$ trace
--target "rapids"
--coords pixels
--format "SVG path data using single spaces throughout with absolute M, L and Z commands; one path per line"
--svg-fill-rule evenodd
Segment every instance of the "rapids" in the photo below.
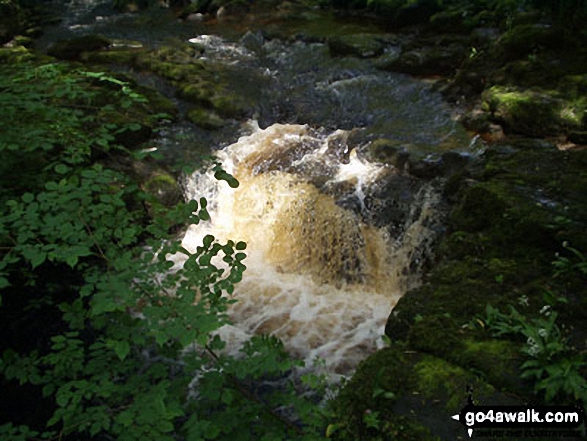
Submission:
M 344 374 L 350 374 L 361 360 L 382 345 L 383 326 L 392 308 L 405 290 L 418 282 L 418 273 L 407 269 L 417 264 L 430 239 L 436 234 L 433 228 L 438 196 L 432 187 L 423 188 L 416 216 L 409 219 L 398 237 L 392 237 L 386 227 L 378 227 L 369 222 L 370 210 L 363 201 L 373 193 L 384 176 L 398 172 L 392 167 L 367 161 L 354 150 L 347 152 L 346 131 L 329 131 L 313 129 L 306 125 L 287 125 L 275 124 L 263 130 L 258 129 L 215 154 L 224 168 L 241 182 L 237 190 L 215 180 L 211 172 L 196 172 L 187 180 L 187 196 L 192 198 L 207 197 L 212 222 L 191 227 L 183 239 L 183 246 L 193 252 L 208 233 L 223 242 L 229 239 L 247 241 L 247 269 L 233 296 L 239 301 L 231 307 L 230 316 L 236 327 L 224 329 L 224 337 L 234 341 L 233 351 L 246 336 L 256 333 L 271 333 L 282 339 L 291 353 L 311 364 L 317 357 L 323 359 L 329 371 Z M 355 209 L 344 208 L 339 201 L 356 200 Z M 172 257 L 180 266 L 183 254 Z
M 303 21 L 273 22 L 282 34 L 269 38 L 253 16 L 238 22 L 178 22 L 170 11 L 151 10 L 140 14 L 115 14 L 103 0 L 76 0 L 69 3 L 55 2 L 55 12 L 65 17 L 60 23 L 48 27 L 37 45 L 44 49 L 56 40 L 95 32 L 114 39 L 131 39 L 148 46 L 162 46 L 170 38 L 202 46 L 201 60 L 226 66 L 225 80 L 246 96 L 251 109 L 248 120 L 233 120 L 220 130 L 211 132 L 183 121 L 164 127 L 153 144 L 167 164 L 192 162 L 212 150 L 223 167 L 241 182 L 237 190 L 215 180 L 211 172 L 196 172 L 185 181 L 185 198 L 206 197 L 212 221 L 188 229 L 182 244 L 192 251 L 208 233 L 222 242 L 231 239 L 248 243 L 245 275 L 233 294 L 238 301 L 229 312 L 234 325 L 221 330 L 231 350 L 237 352 L 240 343 L 253 333 L 271 333 L 283 339 L 289 351 L 311 363 L 318 357 L 324 360 L 329 371 L 349 375 L 363 358 L 383 345 L 381 338 L 387 317 L 402 294 L 419 283 L 423 266 L 430 255 L 431 243 L 442 228 L 441 199 L 436 181 L 423 182 L 392 166 L 368 161 L 366 153 L 369 143 L 381 138 L 395 142 L 416 158 L 449 150 L 469 151 L 470 136 L 455 122 L 452 110 L 432 88 L 429 82 L 377 69 L 373 60 L 331 56 L 325 38 L 303 40 L 294 36 L 304 32 Z M 316 12 L 318 18 L 306 25 L 314 29 L 321 23 L 354 33 L 380 31 L 357 23 L 339 24 Z M 139 82 L 153 86 L 174 99 L 180 110 L 186 106 L 156 79 L 131 70 Z M 179 265 L 183 264 L 181 254 L 171 257 Z M 287 25 L 296 28 L 287 37 Z M 395 191 L 396 200 L 386 202 Z

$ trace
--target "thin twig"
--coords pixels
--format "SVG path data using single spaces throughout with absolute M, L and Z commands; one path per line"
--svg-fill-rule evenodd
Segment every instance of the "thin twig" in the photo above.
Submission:
M 108 258 L 105 255 L 103 251 L 97 241 L 90 227 L 85 221 L 82 216 L 81 211 L 78 211 L 78 215 L 81 221 L 86 229 L 87 233 L 91 236 L 93 241 L 97 248 L 102 258 L 107 262 L 108 266 L 110 266 L 110 262 Z

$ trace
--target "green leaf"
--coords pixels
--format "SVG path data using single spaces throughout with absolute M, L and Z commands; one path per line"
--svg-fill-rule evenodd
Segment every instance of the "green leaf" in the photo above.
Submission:
M 30 203 L 34 201 L 34 195 L 30 193 L 26 193 L 22 196 L 22 200 L 26 203 Z
M 332 424 L 329 424 L 327 427 L 326 432 L 326 436 L 327 438 L 331 438 L 333 434 L 343 427 L 344 427 L 344 424 L 342 423 L 336 423 Z
M 66 258 L 66 263 L 72 268 L 73 268 L 77 265 L 78 261 L 78 255 L 71 255 Z
M 107 344 L 108 347 L 112 348 L 121 361 L 122 361 L 126 358 L 130 351 L 130 346 L 128 342 L 127 341 L 123 341 L 109 340 Z
M 33 270 L 44 262 L 47 256 L 47 253 L 40 251 L 39 250 L 31 259 L 31 263 Z
M 219 170 L 215 172 L 214 177 L 218 180 L 222 180 L 226 181 L 231 188 L 237 188 L 239 185 L 239 181 L 230 174 L 223 170 Z
M 55 167 L 55 171 L 59 174 L 66 174 L 69 170 L 69 168 L 64 164 L 57 164 Z

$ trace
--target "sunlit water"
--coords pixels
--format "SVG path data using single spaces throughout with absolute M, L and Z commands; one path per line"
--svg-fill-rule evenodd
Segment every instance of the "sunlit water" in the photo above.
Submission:
M 212 221 L 189 229 L 182 243 L 193 251 L 209 233 L 221 241 L 242 240 L 248 243 L 244 280 L 237 285 L 230 313 L 234 325 L 221 330 L 231 352 L 237 352 L 240 344 L 253 334 L 270 333 L 282 338 L 288 350 L 311 364 L 317 357 L 324 360 L 330 373 L 351 374 L 359 362 L 382 345 L 383 327 L 394 305 L 405 292 L 420 282 L 421 268 L 431 253 L 431 244 L 441 228 L 440 195 L 434 182 L 416 185 L 404 212 L 392 229 L 377 211 L 391 178 L 415 179 L 389 166 L 370 162 L 363 155 L 364 147 L 379 137 L 401 143 L 410 153 L 426 154 L 446 150 L 469 150 L 469 137 L 454 119 L 451 109 L 427 83 L 404 75 L 379 71 L 370 60 L 330 57 L 327 43 L 267 39 L 255 29 L 245 35 L 242 22 L 237 33 L 230 24 L 178 22 L 169 11 L 115 15 L 102 1 L 70 1 L 64 22 L 48 29 L 39 47 L 46 47 L 57 39 L 92 33 L 141 41 L 147 46 L 163 44 L 170 37 L 205 48 L 197 57 L 226 66 L 225 79 L 246 96 L 250 107 L 248 116 L 256 122 L 231 120 L 220 132 L 205 131 L 185 122 L 166 127 L 154 144 L 168 163 L 196 158 L 204 151 L 213 150 L 224 168 L 241 182 L 237 190 L 215 180 L 211 173 L 197 172 L 187 180 L 186 198 L 207 197 Z M 138 80 L 144 82 L 143 73 L 135 71 Z M 181 266 L 181 255 L 172 257 Z
M 417 253 L 422 253 L 434 231 L 430 230 L 438 196 L 431 187 L 423 188 L 417 216 L 408 220 L 403 234 L 394 239 L 384 227 L 378 228 L 368 223 L 368 209 L 360 202 L 376 188 L 379 179 L 386 174 L 397 173 L 392 167 L 369 162 L 358 157 L 356 151 L 348 152 L 344 131 L 311 130 L 308 126 L 275 124 L 264 130 L 259 129 L 216 154 L 223 167 L 241 182 L 237 190 L 215 180 L 211 173 L 195 173 L 188 181 L 188 197 L 207 196 L 212 222 L 191 227 L 183 240 L 183 246 L 194 252 L 206 234 L 211 234 L 221 241 L 242 239 L 248 243 L 245 275 L 233 293 L 238 302 L 230 308 L 230 316 L 236 326 L 226 330 L 225 336 L 236 345 L 249 334 L 270 333 L 282 339 L 290 352 L 311 364 L 316 357 L 323 359 L 331 372 L 348 374 L 369 354 L 382 344 L 383 328 L 392 308 L 405 290 L 418 283 L 418 276 L 405 268 L 418 263 Z M 336 202 L 352 196 L 358 201 L 354 210 L 343 208 Z M 181 265 L 181 254 L 173 258 Z

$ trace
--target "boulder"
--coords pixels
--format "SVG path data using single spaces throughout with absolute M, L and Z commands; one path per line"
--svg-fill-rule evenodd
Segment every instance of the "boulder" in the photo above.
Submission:
M 75 60 L 79 59 L 82 53 L 87 52 L 97 51 L 108 48 L 112 44 L 110 40 L 102 36 L 96 35 L 88 35 L 80 37 L 74 38 L 67 40 L 60 40 L 48 49 L 47 53 L 56 58 L 66 60 Z
M 353 56 L 361 58 L 372 58 L 383 54 L 385 45 L 378 37 L 377 35 L 371 34 L 355 34 L 351 35 L 333 37 L 328 39 L 328 45 L 331 56 L 336 57 Z
M 423 179 L 429 180 L 438 177 L 447 177 L 458 172 L 466 166 L 471 158 L 468 154 L 453 151 L 449 151 L 442 154 L 443 155 L 435 154 L 429 155 L 423 158 L 411 157 L 409 163 L 409 173 L 414 176 Z
M 221 128 L 225 125 L 225 121 L 212 110 L 199 107 L 191 110 L 187 114 L 188 119 L 198 126 L 204 129 L 211 130 L 216 130 Z
M 487 90 L 482 95 L 484 110 L 489 111 L 496 122 L 503 125 L 506 132 L 535 136 L 548 136 L 564 134 L 570 128 L 580 128 L 582 123 L 581 118 L 585 112 L 585 108 L 573 108 L 571 103 L 562 98 L 558 92 L 539 88 L 521 89 L 515 87 L 499 86 L 494 86 Z
M 469 48 L 459 42 L 454 42 L 447 45 L 424 45 L 416 48 L 404 50 L 397 58 L 393 59 L 388 63 L 379 65 L 380 69 L 423 76 L 430 75 L 445 75 L 455 71 L 467 56 Z

